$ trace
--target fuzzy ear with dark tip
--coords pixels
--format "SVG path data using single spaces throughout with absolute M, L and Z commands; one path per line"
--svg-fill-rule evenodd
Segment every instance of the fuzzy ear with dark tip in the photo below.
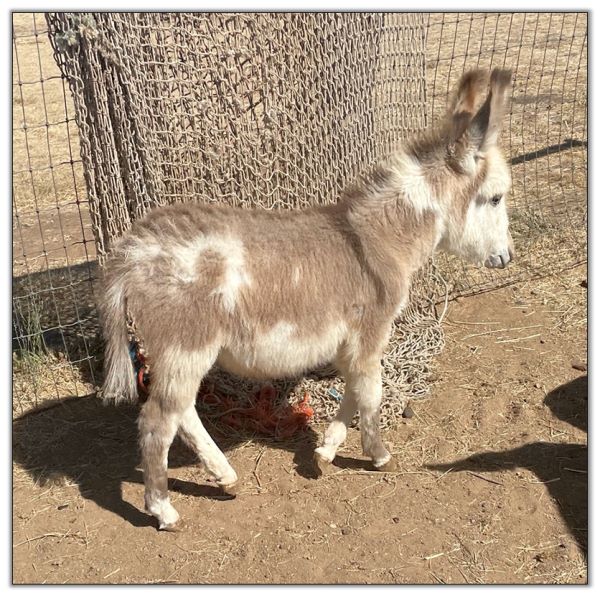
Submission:
M 475 69 L 467 71 L 463 74 L 450 100 L 448 110 L 448 116 L 451 127 L 450 136 L 452 142 L 456 141 L 462 136 L 477 113 L 477 110 L 483 99 L 490 77 L 489 71 L 481 69 Z
M 512 74 L 511 70 L 495 68 L 492 72 L 490 79 L 490 89 L 485 101 L 468 127 L 469 142 L 475 151 L 484 152 L 492 146 L 496 144 L 500 133 L 512 81 Z

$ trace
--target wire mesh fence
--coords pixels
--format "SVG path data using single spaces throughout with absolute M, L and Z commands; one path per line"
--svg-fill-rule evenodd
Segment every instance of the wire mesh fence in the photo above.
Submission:
M 44 399 L 86 394 L 96 381 L 95 350 L 91 345 L 96 333 L 96 321 L 92 289 L 96 265 L 95 250 L 79 148 L 78 132 L 70 92 L 53 56 L 44 14 L 14 14 L 12 30 L 13 60 L 13 185 L 12 190 L 13 222 L 13 407 L 17 413 Z
M 101 377 L 101 354 L 93 296 L 97 265 L 115 237 L 151 206 L 181 200 L 209 200 L 276 208 L 334 201 L 342 187 L 365 168 L 388 153 L 404 137 L 441 115 L 450 89 L 466 67 L 504 65 L 514 70 L 513 96 L 502 139 L 514 173 L 511 220 L 520 259 L 503 272 L 480 271 L 444 257 L 437 258 L 453 296 L 473 293 L 574 265 L 586 258 L 587 178 L 587 14 L 570 13 L 303 14 L 299 15 L 95 14 L 85 22 L 59 12 L 49 16 L 50 32 L 44 14 L 13 14 L 13 404 L 16 413 L 49 399 L 91 393 Z M 422 395 L 427 364 L 436 350 L 427 349 L 418 364 L 410 390 Z M 428 305 L 421 308 L 426 316 L 412 325 L 441 344 Z M 115 118 L 115 112 L 132 115 L 129 119 Z M 102 141 L 90 147 L 91 137 Z
M 513 69 L 514 79 L 510 108 L 504 123 L 503 144 L 512 167 L 513 185 L 509 201 L 512 233 L 515 238 L 518 257 L 508 269 L 501 271 L 477 270 L 445 257 L 439 259 L 452 295 L 466 295 L 567 268 L 586 260 L 587 249 L 587 13 L 482 13 L 460 14 L 441 13 L 428 16 L 427 67 L 428 113 L 434 119 L 443 112 L 450 87 L 466 68 L 502 66 Z

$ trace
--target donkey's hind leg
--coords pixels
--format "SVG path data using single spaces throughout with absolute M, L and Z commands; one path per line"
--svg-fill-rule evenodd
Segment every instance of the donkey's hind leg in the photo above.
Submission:
M 168 463 L 168 451 L 177 431 L 179 412 L 164 410 L 155 391 L 151 388 L 149 400 L 144 404 L 138 421 L 139 433 L 139 441 L 144 475 L 145 493 L 145 508 L 152 515 L 158 519 L 159 529 L 174 529 L 175 525 L 179 518 L 177 511 L 170 504 L 167 487 L 168 481 L 167 471 Z
M 152 379 L 148 401 L 144 405 L 138 421 L 140 446 L 144 476 L 146 510 L 158 519 L 159 529 L 173 530 L 180 516 L 170 503 L 168 492 L 168 451 L 187 410 L 193 405 L 201 381 L 216 359 L 216 350 L 191 351 L 177 350 L 172 348 L 155 354 L 153 360 Z
M 229 463 L 226 457 L 215 443 L 204 427 L 198 415 L 193 402 L 183 414 L 179 430 L 181 438 L 196 452 L 199 458 L 208 471 L 215 479 L 218 484 L 227 492 L 235 495 L 237 479 L 237 475 Z
M 391 455 L 384 445 L 380 433 L 380 406 L 382 395 L 381 364 L 379 358 L 373 357 L 356 365 L 349 371 L 346 377 L 346 392 L 355 396 L 360 416 L 361 440 L 364 454 L 370 457 L 376 469 L 383 471 L 394 471 L 395 463 Z

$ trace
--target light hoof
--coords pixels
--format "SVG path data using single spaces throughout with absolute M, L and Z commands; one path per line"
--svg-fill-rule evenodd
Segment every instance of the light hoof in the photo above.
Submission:
M 171 504 L 167 498 L 160 498 L 151 501 L 147 496 L 146 499 L 146 511 L 157 519 L 159 530 L 168 530 L 171 526 L 175 527 L 180 518 L 179 514 Z
M 159 524 L 159 531 L 170 532 L 175 533 L 180 532 L 184 529 L 185 525 L 181 519 L 171 523 L 165 523 Z
M 331 473 L 334 467 L 332 463 L 318 452 L 314 452 L 313 459 L 315 466 L 315 470 L 318 476 L 323 476 Z
M 219 484 L 220 487 L 223 492 L 224 496 L 231 497 L 235 497 L 238 493 L 240 487 L 238 481 L 228 484 Z
M 397 471 L 398 467 L 396 460 L 392 457 L 385 463 L 380 466 L 375 466 L 375 470 L 382 472 L 393 472 Z

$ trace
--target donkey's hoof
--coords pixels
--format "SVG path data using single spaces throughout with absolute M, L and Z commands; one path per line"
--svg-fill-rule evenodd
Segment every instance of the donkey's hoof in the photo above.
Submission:
M 384 472 L 393 472 L 397 471 L 398 468 L 396 460 L 392 456 L 388 461 L 380 466 L 374 466 L 377 471 Z
M 313 456 L 313 460 L 315 465 L 315 470 L 318 476 L 326 475 L 330 473 L 333 469 L 332 463 L 319 453 L 315 452 Z
M 177 531 L 174 529 L 170 529 L 176 527 L 180 519 L 178 512 L 175 509 L 170 503 L 168 499 L 160 499 L 150 503 L 146 499 L 146 511 L 156 518 L 158 522 L 158 530 Z
M 224 496 L 232 498 L 236 496 L 239 490 L 239 482 L 238 481 L 228 484 L 223 484 L 219 485 L 222 491 Z
M 185 525 L 180 518 L 179 520 L 171 523 L 165 523 L 159 524 L 159 531 L 171 532 L 175 533 L 180 532 L 184 529 Z

